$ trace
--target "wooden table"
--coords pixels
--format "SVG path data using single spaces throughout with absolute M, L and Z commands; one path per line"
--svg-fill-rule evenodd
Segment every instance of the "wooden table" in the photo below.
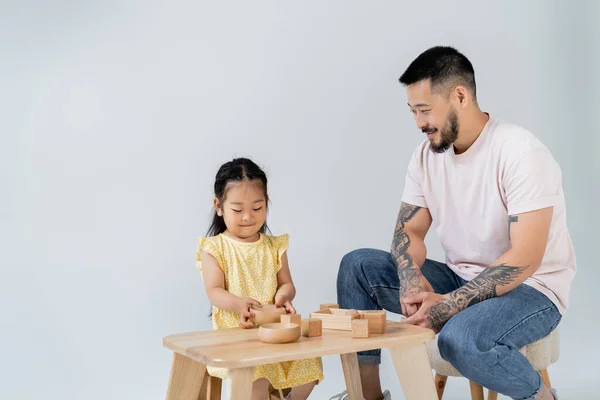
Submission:
M 365 339 L 352 338 L 351 332 L 343 331 L 323 330 L 323 336 L 310 338 L 302 337 L 296 342 L 285 344 L 265 344 L 258 339 L 258 329 L 246 329 L 236 328 L 172 335 L 164 338 L 163 345 L 173 351 L 174 355 L 167 395 L 167 400 L 197 400 L 201 388 L 207 365 L 229 368 L 228 381 L 230 385 L 227 398 L 231 400 L 250 400 L 254 366 L 292 360 L 333 355 L 340 355 L 347 388 L 350 400 L 362 400 L 362 389 L 356 352 L 381 348 L 388 348 L 407 400 L 438 400 L 425 344 L 435 337 L 432 330 L 391 321 L 387 321 L 386 334 L 374 334 Z

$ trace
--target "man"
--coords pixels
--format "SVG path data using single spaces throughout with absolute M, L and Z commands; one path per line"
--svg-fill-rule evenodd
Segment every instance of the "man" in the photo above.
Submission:
M 499 120 L 481 110 L 478 106 L 473 66 L 465 56 L 452 47 L 434 47 L 420 54 L 400 77 L 400 82 L 407 87 L 408 103 L 418 128 L 428 136 L 414 153 L 408 167 L 402 201 L 390 253 L 372 249 L 360 249 L 347 254 L 342 260 L 337 280 L 338 302 L 343 309 L 383 309 L 406 316 L 406 323 L 432 328 L 438 335 L 440 354 L 468 379 L 514 399 L 554 400 L 556 392 L 545 387 L 539 374 L 519 351 L 521 347 L 548 335 L 559 323 L 568 306 L 569 289 L 576 270 L 575 256 L 567 226 L 560 168 L 549 151 L 534 135 L 522 128 Z M 392 399 L 389 392 L 382 393 L 379 378 L 380 350 L 358 353 L 364 395 L 367 400 Z M 424 239 L 433 222 L 447 257 L 444 264 L 427 258 Z

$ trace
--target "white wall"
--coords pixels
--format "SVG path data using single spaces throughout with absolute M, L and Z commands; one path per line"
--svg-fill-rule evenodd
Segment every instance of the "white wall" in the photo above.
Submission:
M 164 399 L 171 354 L 160 346 L 163 335 L 210 328 L 209 307 L 195 263 L 196 238 L 207 231 L 213 177 L 219 165 L 235 156 L 250 156 L 267 170 L 273 202 L 269 222 L 274 233 L 291 233 L 290 261 L 298 290 L 297 309 L 306 314 L 323 302 L 335 301 L 335 279 L 340 258 L 355 247 L 389 248 L 409 154 L 422 139 L 407 110 L 405 92 L 396 80 L 411 60 L 428 47 L 439 44 L 457 45 L 475 64 L 480 101 L 486 110 L 533 130 L 550 147 L 563 168 L 570 225 L 581 265 L 571 301 L 575 308 L 563 325 L 563 357 L 550 375 L 569 399 L 592 391 L 591 352 L 584 347 L 591 320 L 582 307 L 591 303 L 596 264 L 594 220 L 599 187 L 598 138 L 591 99 L 598 69 L 598 28 L 591 23 L 592 1 L 568 5 L 548 1 L 459 2 L 333 1 L 292 2 L 52 2 L 3 2 L 0 12 L 0 131 L 2 138 L 0 161 L 1 318 L 0 399 Z M 343 389 L 338 359 L 325 358 L 326 380 L 316 389 L 314 399 L 325 399 Z M 385 352 L 383 382 L 401 399 L 401 392 Z M 447 399 L 464 399 L 468 387 L 464 381 L 451 380 Z M 431 257 L 443 257 L 433 234 L 429 239 Z

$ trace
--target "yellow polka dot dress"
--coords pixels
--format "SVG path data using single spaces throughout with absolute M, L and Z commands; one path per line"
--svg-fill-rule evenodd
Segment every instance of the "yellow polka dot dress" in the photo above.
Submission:
M 200 238 L 197 253 L 197 266 L 202 272 L 201 259 L 201 249 L 212 255 L 218 262 L 225 275 L 225 289 L 238 297 L 249 297 L 255 299 L 264 305 L 273 304 L 278 285 L 277 280 L 277 274 L 281 266 L 281 256 L 288 249 L 289 235 L 271 236 L 262 233 L 256 242 L 246 243 L 237 241 L 223 234 L 207 238 Z M 267 378 L 275 389 L 282 389 L 297 386 L 314 381 L 320 382 L 323 378 L 322 358 L 313 358 L 265 365 L 255 367 L 254 380 L 261 378 Z M 232 311 L 226 311 L 213 306 L 212 311 L 213 329 L 238 327 L 239 313 Z M 207 366 L 209 375 L 223 379 L 227 378 L 227 369 Z

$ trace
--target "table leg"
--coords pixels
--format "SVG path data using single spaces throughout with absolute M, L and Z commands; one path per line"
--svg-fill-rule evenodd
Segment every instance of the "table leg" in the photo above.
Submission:
M 205 374 L 200 393 L 198 400 L 221 400 L 222 379 L 211 376 L 207 372 Z
M 243 368 L 229 369 L 227 383 L 228 388 L 226 400 L 249 400 L 251 399 L 254 371 L 254 367 Z
M 206 369 L 206 366 L 175 352 L 174 354 L 168 388 L 166 400 L 197 400 L 199 395 Z
M 425 344 L 421 343 L 397 348 L 390 348 L 391 357 L 405 395 L 407 400 L 437 400 L 438 398 Z
M 356 353 L 349 353 L 340 355 L 348 394 L 348 400 L 363 400 L 363 394 L 360 374 L 358 361 Z

